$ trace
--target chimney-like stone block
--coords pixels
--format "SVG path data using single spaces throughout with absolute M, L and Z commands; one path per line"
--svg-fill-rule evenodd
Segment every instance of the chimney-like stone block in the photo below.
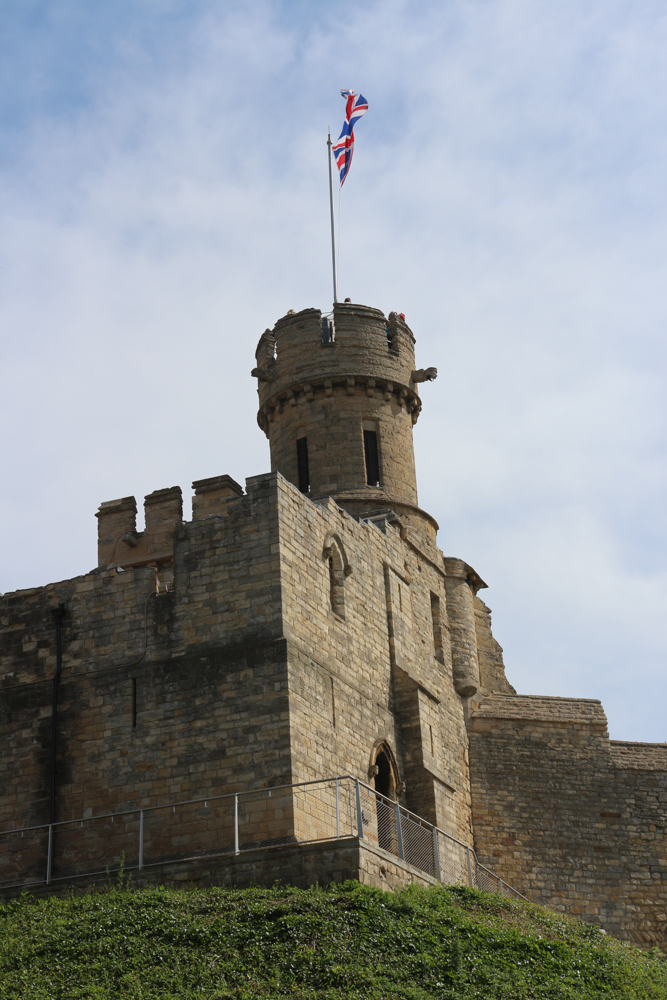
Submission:
M 182 492 L 179 486 L 157 490 L 146 496 L 144 500 L 145 523 L 146 531 L 166 522 L 172 522 L 181 523 L 183 511 Z
M 98 566 L 106 566 L 113 558 L 120 539 L 123 535 L 136 536 L 136 523 L 137 505 L 134 497 L 130 496 L 101 503 L 96 515 L 98 522 Z
M 454 687 L 458 694 L 463 698 L 471 697 L 479 690 L 480 682 L 474 601 L 476 583 L 479 579 L 472 569 L 460 559 L 445 558 L 444 562 L 446 571 L 445 584 L 448 616 L 450 627 Z M 478 582 L 484 587 L 483 581 Z
M 193 499 L 193 520 L 199 520 L 207 517 L 225 514 L 228 501 L 243 496 L 243 488 L 229 475 L 218 476 L 193 482 L 192 486 L 195 491 Z

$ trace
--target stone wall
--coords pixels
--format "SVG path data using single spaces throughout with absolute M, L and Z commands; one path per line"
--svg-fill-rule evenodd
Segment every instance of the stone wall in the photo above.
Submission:
M 242 888 L 257 885 L 285 884 L 302 888 L 341 882 L 351 879 L 385 890 L 394 890 L 413 884 L 428 886 L 436 883 L 435 879 L 385 851 L 355 837 L 306 845 L 290 845 L 232 855 L 154 865 L 139 871 L 135 869 L 125 870 L 136 888 L 160 887 L 164 885 L 182 888 L 217 886 Z M 106 874 L 95 877 L 87 877 L 46 886 L 43 882 L 30 887 L 31 894 L 40 897 L 78 891 L 107 890 L 110 878 Z M 0 893 L 0 901 L 19 896 L 22 890 L 14 888 Z
M 225 512 L 180 526 L 175 535 L 175 585 L 172 592 L 156 594 L 156 571 L 148 567 L 121 572 L 104 569 L 48 587 L 5 595 L 0 600 L 0 734 L 3 750 L 0 760 L 0 829 L 49 822 L 52 680 L 56 668 L 53 608 L 64 603 L 62 677 L 58 693 L 56 791 L 56 819 L 65 819 L 233 790 L 258 784 L 291 780 L 286 647 L 283 638 L 275 476 L 248 480 L 248 495 L 226 503 Z
M 383 745 L 395 764 L 395 792 L 409 808 L 467 842 L 471 835 L 464 707 L 454 688 L 444 565 L 403 533 L 399 523 L 358 521 L 330 500 L 315 505 L 276 473 L 249 479 L 246 497 L 219 490 L 221 480 L 207 480 L 197 519 L 173 528 L 173 590 L 156 593 L 156 568 L 99 569 L 81 578 L 2 598 L 2 739 L 7 750 L 1 761 L 0 829 L 48 822 L 52 680 L 55 670 L 55 628 L 51 609 L 63 603 L 63 671 L 58 693 L 56 773 L 56 818 L 61 820 L 274 783 L 350 774 L 372 783 L 375 753 Z M 329 557 L 339 561 L 338 605 L 332 606 Z
M 609 932 L 643 945 L 667 946 L 667 849 L 664 842 L 667 807 L 667 745 L 610 743 L 604 711 L 598 701 L 499 695 L 485 697 L 472 711 L 469 726 L 471 777 L 475 846 L 480 860 L 533 900 L 601 925 Z
M 436 544 L 436 521 L 418 507 L 411 430 L 422 408 L 417 385 L 435 373 L 414 370 L 414 337 L 401 317 L 347 302 L 334 309 L 335 340 L 324 338 L 319 310 L 290 313 L 262 336 L 256 353 L 260 423 L 270 438 L 273 472 L 246 480 L 246 492 L 227 475 L 196 482 L 192 522 L 183 522 L 181 488 L 161 489 L 145 497 L 146 528 L 136 532 L 136 499 L 126 497 L 100 505 L 98 569 L 79 578 L 0 597 L 0 830 L 49 822 L 52 698 L 56 659 L 54 610 L 62 607 L 63 660 L 56 718 L 56 819 L 61 820 L 351 773 L 468 844 L 473 836 L 481 860 L 529 897 L 602 924 L 608 930 L 644 944 L 664 943 L 667 923 L 665 827 L 667 748 L 610 742 L 599 701 L 519 697 L 506 679 L 501 648 L 492 635 L 490 611 L 477 594 L 486 585 L 463 559 L 443 556 Z M 323 802 L 300 812 L 296 804 L 260 822 L 250 843 L 320 835 L 327 807 Z M 377 483 L 366 483 L 364 430 L 378 434 L 380 470 Z M 306 434 L 311 489 L 299 492 L 296 441 Z M 96 851 L 93 833 L 84 850 Z
M 388 744 L 397 764 L 401 799 L 409 808 L 466 841 L 470 835 L 469 794 L 463 771 L 467 743 L 463 705 L 453 686 L 444 567 L 438 567 L 391 523 L 358 522 L 330 500 L 315 505 L 284 480 L 279 478 L 281 572 L 285 630 L 289 650 L 291 742 L 295 781 L 347 772 L 366 781 L 372 780 L 374 753 L 382 743 Z M 332 547 L 341 551 L 344 566 L 342 614 L 336 614 L 331 605 L 328 554 Z M 439 601 L 438 645 L 434 631 L 432 596 Z

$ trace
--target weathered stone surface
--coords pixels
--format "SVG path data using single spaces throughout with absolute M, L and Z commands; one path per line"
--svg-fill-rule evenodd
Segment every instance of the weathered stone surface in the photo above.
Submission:
M 293 844 L 259 851 L 172 863 L 156 864 L 139 871 L 133 868 L 125 870 L 132 876 L 132 885 L 139 888 L 164 886 L 187 887 L 223 886 L 242 888 L 259 884 L 283 884 L 306 888 L 340 882 L 350 879 L 385 890 L 393 890 L 409 885 L 433 885 L 435 879 L 382 849 L 353 837 L 307 845 Z M 31 885 L 30 892 L 39 897 L 71 892 L 73 888 L 108 890 L 109 878 L 105 873 L 94 878 L 88 877 L 62 885 L 55 882 L 48 887 L 42 883 Z M 2 894 L 8 899 L 20 895 L 21 889 L 15 889 Z
M 348 774 L 369 783 L 468 845 L 473 841 L 482 861 L 532 898 L 602 924 L 607 930 L 645 945 L 665 942 L 667 866 L 664 832 L 667 803 L 667 746 L 609 742 L 605 715 L 598 701 L 517 696 L 505 676 L 502 651 L 492 634 L 490 611 L 476 594 L 486 585 L 467 563 L 439 552 L 434 520 L 418 507 L 411 431 L 420 409 L 412 334 L 401 317 L 348 303 L 334 309 L 335 340 L 323 335 L 319 310 L 290 313 L 262 335 L 256 355 L 261 425 L 269 435 L 273 472 L 246 479 L 246 492 L 226 474 L 194 482 L 193 520 L 183 522 L 180 487 L 158 490 L 145 498 L 146 529 L 136 532 L 136 501 L 130 496 L 100 505 L 98 569 L 81 577 L 0 597 L 0 830 L 36 826 L 49 821 L 53 678 L 56 668 L 54 609 L 62 605 L 62 668 L 56 719 L 56 819 L 65 820 Z M 385 887 L 430 877 L 409 870 L 379 848 L 340 842 L 333 846 L 280 847 L 258 855 L 165 865 L 159 880 L 214 882 L 282 879 L 300 884 L 352 876 Z M 305 822 L 297 810 L 280 806 L 270 818 L 252 819 L 251 844 L 308 838 L 321 822 L 315 807 Z M 297 439 L 307 437 L 310 489 L 300 493 Z M 378 481 L 370 484 L 364 432 L 377 435 Z M 110 832 L 88 832 L 82 849 L 104 858 Z M 210 820 L 194 815 L 183 826 L 184 841 Z
M 600 924 L 609 932 L 644 946 L 667 945 L 667 853 L 664 834 L 667 805 L 667 746 L 609 742 L 605 713 L 597 700 L 495 695 L 486 696 L 472 709 L 469 726 L 473 820 L 476 848 L 481 861 L 536 901 Z

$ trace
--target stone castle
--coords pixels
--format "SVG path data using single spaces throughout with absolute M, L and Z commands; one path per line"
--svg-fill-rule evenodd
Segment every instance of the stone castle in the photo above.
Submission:
M 506 679 L 501 648 L 492 636 L 490 611 L 478 594 L 486 585 L 473 567 L 437 548 L 437 523 L 418 503 L 412 434 L 422 407 L 418 385 L 435 379 L 435 369 L 415 369 L 414 337 L 402 316 L 346 302 L 325 317 L 316 308 L 287 314 L 260 338 L 256 356 L 260 427 L 269 438 L 272 472 L 246 479 L 245 490 L 226 474 L 195 482 L 191 522 L 183 520 L 181 488 L 160 489 L 145 498 L 145 530 L 138 533 L 133 496 L 100 504 L 98 567 L 85 576 L 0 597 L 1 763 L 0 828 L 13 836 L 10 866 L 19 884 L 29 830 L 170 803 L 349 776 L 405 808 L 459 843 L 472 845 L 481 864 L 533 900 L 598 923 L 609 932 L 645 946 L 667 944 L 667 745 L 610 741 L 600 701 L 518 695 Z M 331 877 L 334 848 L 328 843 L 279 863 L 277 853 L 251 876 L 272 880 L 283 871 L 298 880 L 300 867 L 322 880 Z M 388 886 L 419 874 L 395 859 L 395 843 L 378 838 L 374 864 L 357 875 Z M 280 814 L 291 843 L 301 840 L 289 809 Z

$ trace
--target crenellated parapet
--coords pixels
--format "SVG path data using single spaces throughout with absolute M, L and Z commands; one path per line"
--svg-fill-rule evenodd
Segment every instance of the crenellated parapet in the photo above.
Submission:
M 102 503 L 96 515 L 98 522 L 98 567 L 107 569 L 119 568 L 124 570 L 147 566 L 155 569 L 160 589 L 167 590 L 172 586 L 174 577 L 174 544 L 176 531 L 183 524 L 183 504 L 181 487 L 174 487 L 156 490 L 144 498 L 145 530 L 139 533 L 136 527 L 137 505 L 134 497 L 126 497 Z M 193 482 L 193 521 L 213 516 L 223 516 L 226 512 L 227 501 L 243 495 L 243 488 L 227 474 Z
M 409 414 L 414 425 L 422 408 L 417 387 L 423 373 L 414 371 L 414 336 L 405 321 L 395 312 L 386 318 L 380 310 L 358 304 L 340 303 L 334 307 L 332 320 L 317 309 L 307 309 L 296 313 L 290 312 L 261 336 L 256 353 L 257 366 L 252 373 L 258 380 L 259 403 L 258 424 L 270 438 L 269 425 L 285 406 L 295 405 L 301 398 L 309 402 L 318 397 L 328 398 L 337 393 L 347 396 L 359 395 L 393 401 Z
M 412 434 L 422 406 L 417 385 L 436 378 L 436 368 L 415 369 L 415 339 L 403 316 L 348 302 L 334 305 L 333 313 L 325 316 L 317 308 L 288 313 L 260 337 L 256 354 L 257 365 L 251 372 L 258 382 L 259 408 L 257 421 L 270 440 L 272 467 L 313 499 L 329 496 L 356 516 L 389 508 L 434 540 L 437 525 L 418 505 Z
M 98 565 L 101 569 L 118 567 L 126 569 L 148 566 L 155 568 L 161 586 L 167 589 L 173 579 L 173 533 L 182 521 L 183 508 L 181 487 L 174 487 L 158 490 L 146 496 L 144 501 L 145 531 L 138 532 L 136 526 L 137 505 L 134 497 L 127 497 L 102 503 L 96 515 L 98 522 Z

